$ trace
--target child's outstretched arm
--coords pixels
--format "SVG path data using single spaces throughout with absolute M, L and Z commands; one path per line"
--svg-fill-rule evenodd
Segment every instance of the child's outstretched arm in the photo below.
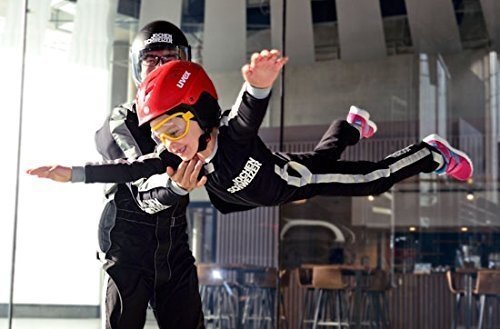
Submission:
M 196 188 L 202 187 L 206 182 L 207 178 L 204 176 L 198 178 L 203 164 L 197 159 L 186 162 L 182 162 L 175 171 L 172 167 L 168 167 L 167 173 L 171 178 L 171 180 L 177 184 L 177 186 L 188 192 Z M 26 173 L 41 178 L 46 178 L 58 182 L 71 182 L 74 171 L 72 167 L 69 167 L 58 165 L 52 166 L 42 166 L 26 170 Z M 73 182 L 84 182 L 78 178 L 77 180 L 73 180 Z M 95 182 L 107 183 L 112 181 L 98 181 Z
M 246 64 L 242 67 L 242 74 L 245 81 L 253 87 L 263 89 L 272 87 L 274 82 L 280 73 L 281 70 L 288 60 L 288 57 L 282 57 L 280 51 L 274 49 L 270 51 L 264 49 L 259 53 L 254 53 L 251 57 L 250 63 Z

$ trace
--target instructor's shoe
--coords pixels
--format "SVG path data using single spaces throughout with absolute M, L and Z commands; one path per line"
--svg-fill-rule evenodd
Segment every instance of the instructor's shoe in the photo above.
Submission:
M 377 130 L 377 126 L 373 121 L 369 120 L 370 115 L 368 111 L 364 110 L 352 105 L 347 116 L 347 122 L 348 122 L 359 130 L 362 138 L 368 138 L 372 137 Z
M 470 158 L 463 152 L 454 148 L 443 138 L 435 134 L 431 134 L 423 139 L 424 142 L 432 146 L 438 150 L 444 158 L 445 164 L 436 170 L 435 172 L 439 174 L 445 174 L 458 180 L 465 181 L 472 177 L 473 173 L 473 164 Z

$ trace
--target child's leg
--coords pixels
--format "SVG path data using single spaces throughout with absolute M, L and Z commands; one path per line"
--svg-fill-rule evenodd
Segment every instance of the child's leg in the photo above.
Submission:
M 358 130 L 352 125 L 345 120 L 336 120 L 331 123 L 329 127 L 322 137 L 318 144 L 316 146 L 314 150 L 316 152 L 325 152 L 335 154 L 337 158 L 340 158 L 341 153 L 344 151 L 347 146 L 354 145 L 360 140 L 360 134 Z
M 335 161 L 339 159 L 346 147 L 355 144 L 362 138 L 370 138 L 377 131 L 377 127 L 375 123 L 369 119 L 370 115 L 368 111 L 359 108 L 355 106 L 351 106 L 346 120 L 339 120 L 333 121 L 313 151 L 320 154 L 322 158 L 326 157 L 327 159 Z
M 422 142 L 407 147 L 392 154 L 380 162 L 358 161 L 337 161 L 330 165 L 329 171 L 315 171 L 308 167 L 299 159 L 294 157 L 287 165 L 301 176 L 302 185 L 296 189 L 289 201 L 309 198 L 316 195 L 349 196 L 376 195 L 389 190 L 395 183 L 423 172 L 427 173 L 435 170 L 442 165 L 443 159 L 440 153 L 426 143 Z
M 293 153 L 275 153 L 280 159 L 278 162 L 280 167 L 290 160 L 299 162 L 307 167 L 314 172 L 327 172 L 335 162 L 339 160 L 341 155 L 347 146 L 356 144 L 360 139 L 360 135 L 357 129 L 355 128 L 345 120 L 337 120 L 332 122 L 320 141 L 316 146 L 313 152 Z
M 333 121 L 316 146 L 313 152 L 295 153 L 282 154 L 283 157 L 287 159 L 293 158 L 295 162 L 298 161 L 315 171 L 319 171 L 328 170 L 328 169 L 332 163 L 340 159 L 341 154 L 343 153 L 347 146 L 355 145 L 360 139 L 359 131 L 346 121 L 344 120 L 337 120 Z

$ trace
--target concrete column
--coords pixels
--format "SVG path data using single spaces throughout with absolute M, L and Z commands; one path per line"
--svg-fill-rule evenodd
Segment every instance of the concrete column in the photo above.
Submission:
M 480 0 L 481 5 L 486 25 L 487 30 L 491 41 L 491 49 L 500 52 L 500 2 L 497 0 Z
M 497 203 L 498 201 L 498 183 L 499 169 L 498 152 L 499 138 L 498 129 L 500 106 L 499 98 L 500 94 L 500 88 L 499 83 L 500 72 L 498 56 L 497 52 L 490 52 L 488 59 L 489 75 L 486 81 L 487 87 L 485 90 L 487 94 L 485 95 L 487 100 L 485 112 L 485 162 L 486 166 L 485 171 L 485 177 L 489 178 L 487 182 L 491 183 L 491 192 L 487 192 L 487 198 L 491 201 Z
M 418 82 L 419 102 L 418 100 L 419 108 L 419 134 L 421 139 L 430 134 L 437 132 L 437 115 L 436 111 L 437 105 L 436 98 L 437 100 L 437 93 L 435 73 L 436 63 L 436 57 L 425 54 L 419 54 L 419 77 Z
M 336 3 L 338 22 L 339 39 L 340 43 L 341 59 L 346 60 L 366 60 L 383 58 L 387 55 L 380 4 L 378 0 L 337 0 Z
M 452 2 L 447 0 L 405 0 L 408 18 L 413 45 L 416 51 L 432 54 L 441 53 L 452 53 L 461 51 L 461 45 L 458 27 Z
M 202 211 L 201 210 L 190 212 L 192 219 L 191 242 L 192 253 L 194 257 L 199 261 L 203 259 L 203 236 L 204 226 L 203 215 Z
M 284 1 L 286 1 L 286 55 L 290 57 L 290 61 L 288 65 L 301 65 L 314 63 L 315 59 L 314 37 L 312 19 L 311 0 L 271 0 L 271 36 L 272 48 L 283 49 L 282 41 L 283 27 L 283 9 Z
M 123 103 L 132 99 L 135 94 L 128 96 L 128 78 L 130 70 L 128 66 L 129 48 L 128 42 L 118 41 L 113 44 L 113 59 L 111 69 L 111 106 L 115 106 L 119 104 Z
M 70 53 L 70 57 L 72 61 L 81 65 L 109 70 L 112 51 L 112 42 L 114 35 L 114 25 L 115 17 L 117 12 L 118 0 L 103 1 L 97 0 L 83 0 L 77 2 L 72 43 Z
M 437 128 L 436 132 L 442 136 L 447 136 L 448 132 L 447 125 L 448 127 L 448 115 L 447 115 L 450 105 L 449 107 L 448 101 L 449 97 L 448 92 L 448 81 L 450 77 L 446 64 L 444 60 L 441 56 L 438 56 L 435 64 L 436 66 L 436 101 L 437 123 Z
M 181 23 L 182 9 L 182 0 L 142 0 L 141 3 L 139 19 L 139 29 L 150 22 L 157 20 L 165 20 L 170 22 L 179 27 Z
M 246 0 L 207 0 L 205 3 L 205 13 L 203 43 L 202 58 L 203 66 L 210 71 L 217 71 L 236 70 L 240 68 L 246 60 Z

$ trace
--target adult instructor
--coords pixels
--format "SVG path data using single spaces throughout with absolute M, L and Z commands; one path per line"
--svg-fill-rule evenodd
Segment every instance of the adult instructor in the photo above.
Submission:
M 186 209 L 189 201 L 188 192 L 204 184 L 204 180 L 197 180 L 200 167 L 194 162 L 182 164 L 171 178 L 166 174 L 154 176 L 147 180 L 143 179 L 130 184 L 117 184 L 109 186 L 106 190 L 107 203 L 103 211 L 99 226 L 100 257 L 108 277 L 103 315 L 106 329 L 144 329 L 148 304 L 150 305 L 160 329 L 171 328 L 204 328 L 195 261 L 188 244 Z M 137 85 L 154 69 L 173 59 L 190 60 L 190 47 L 184 34 L 177 26 L 165 21 L 155 21 L 143 27 L 137 34 L 131 47 L 130 56 L 134 81 Z M 113 108 L 102 127 L 96 132 L 96 147 L 105 160 L 125 159 L 130 161 L 153 152 L 156 147 L 148 127 L 138 127 L 135 102 L 130 102 Z M 165 186 L 169 201 L 167 206 L 150 198 L 140 197 L 148 193 Z

